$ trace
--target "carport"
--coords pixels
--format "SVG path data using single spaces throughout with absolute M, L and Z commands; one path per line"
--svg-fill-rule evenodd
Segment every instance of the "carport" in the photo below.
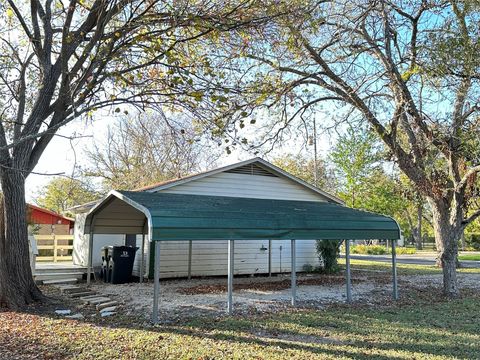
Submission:
M 92 269 L 92 248 L 95 234 L 125 234 L 129 233 L 142 234 L 141 268 L 143 268 L 145 239 L 155 244 L 161 241 L 184 241 L 219 240 L 228 241 L 228 289 L 227 310 L 230 315 L 233 310 L 232 295 L 233 291 L 234 255 L 234 240 L 291 240 L 291 300 L 293 306 L 296 302 L 296 263 L 295 243 L 296 239 L 311 240 L 345 240 L 346 266 L 346 297 L 348 302 L 352 301 L 350 269 L 350 240 L 391 240 L 392 256 L 393 294 L 394 299 L 398 298 L 395 249 L 396 241 L 401 237 L 401 231 L 396 221 L 390 217 L 353 209 L 328 202 L 278 200 L 251 198 L 229 197 L 143 192 L 113 191 L 90 211 L 86 220 L 85 233 L 89 233 L 88 283 Z M 158 312 L 160 285 L 160 246 L 155 246 L 154 265 L 154 296 L 152 322 L 158 322 Z M 140 282 L 144 275 L 141 271 Z

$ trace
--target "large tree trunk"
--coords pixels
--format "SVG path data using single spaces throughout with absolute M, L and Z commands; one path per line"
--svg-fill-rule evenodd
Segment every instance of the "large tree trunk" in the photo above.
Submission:
M 430 200 L 433 215 L 432 222 L 434 230 L 436 247 L 438 253 L 437 264 L 443 268 L 443 285 L 445 295 L 456 298 L 459 294 L 456 272 L 458 252 L 458 241 L 461 235 L 461 220 L 457 219 L 455 215 L 452 216 L 452 210 L 442 200 L 438 201 Z
M 21 172 L 12 170 L 5 170 L 1 176 L 1 185 L 3 193 L 2 220 L 0 232 L 0 306 L 16 309 L 33 302 L 42 298 L 41 292 L 34 282 L 30 265 L 27 223 L 27 209 L 25 199 L 25 178 Z

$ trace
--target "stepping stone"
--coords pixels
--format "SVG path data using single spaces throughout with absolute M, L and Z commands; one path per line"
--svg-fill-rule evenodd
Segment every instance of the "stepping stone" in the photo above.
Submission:
M 90 295 L 81 296 L 80 299 L 80 300 L 84 301 L 82 300 L 85 300 L 95 299 L 103 296 L 100 296 L 102 295 L 96 294 L 92 292 Z
M 105 303 L 106 302 L 111 301 L 111 299 L 107 297 L 96 297 L 98 298 L 94 298 L 85 300 L 82 300 L 88 304 L 96 305 L 101 303 Z
M 65 316 L 65 318 L 72 319 L 82 319 L 85 317 L 82 314 L 78 313 L 77 314 Z
M 67 310 L 69 309 L 65 310 L 55 310 L 55 313 L 58 315 L 67 315 L 71 314 L 71 310 Z
M 116 310 L 117 306 L 112 306 L 105 308 L 100 311 L 101 313 L 108 312 L 114 312 Z
M 44 279 L 43 284 L 48 285 L 59 284 L 70 283 L 72 284 L 77 283 L 78 280 L 75 278 L 69 278 L 67 279 L 61 279 L 49 280 L 45 280 Z
M 116 314 L 116 312 L 101 312 L 101 317 L 107 317 L 112 316 Z
M 85 291 L 83 292 L 79 292 L 70 294 L 71 297 L 74 298 L 81 298 L 83 300 L 84 297 L 93 296 L 97 296 L 94 292 L 90 291 Z
M 68 288 L 63 291 L 64 293 L 71 294 L 81 292 L 91 291 L 89 289 L 81 287 L 77 287 L 75 288 Z
M 116 301 L 109 301 L 111 302 L 107 302 L 99 304 L 96 307 L 98 311 L 101 311 L 103 309 L 114 306 L 118 305 L 118 302 Z
M 68 287 L 66 286 L 64 287 L 60 287 L 60 291 L 63 293 L 71 293 L 81 291 L 85 291 L 85 289 L 80 287 L 76 285 L 68 285 Z

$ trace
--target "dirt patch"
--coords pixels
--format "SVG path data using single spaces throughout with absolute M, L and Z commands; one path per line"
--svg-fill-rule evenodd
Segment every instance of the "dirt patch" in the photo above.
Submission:
M 235 291 L 245 290 L 265 292 L 269 292 L 289 289 L 291 286 L 291 280 L 285 279 L 280 281 L 254 282 L 239 284 L 235 286 Z M 343 276 L 335 275 L 323 275 L 309 278 L 298 279 L 297 286 L 316 286 L 339 285 L 345 284 L 345 279 Z M 204 284 L 195 286 L 176 289 L 178 293 L 186 295 L 211 294 L 227 293 L 227 286 L 224 284 Z M 357 277 L 359 278 L 352 278 L 352 284 L 358 284 L 367 280 L 366 279 Z

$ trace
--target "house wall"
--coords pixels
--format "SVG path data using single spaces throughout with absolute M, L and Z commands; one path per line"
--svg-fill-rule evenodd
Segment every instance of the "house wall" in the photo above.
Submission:
M 267 199 L 292 200 L 307 201 L 327 201 L 327 198 L 289 179 L 280 177 L 240 174 L 223 172 L 186 183 L 174 186 L 159 191 L 169 193 L 220 196 L 256 198 Z

